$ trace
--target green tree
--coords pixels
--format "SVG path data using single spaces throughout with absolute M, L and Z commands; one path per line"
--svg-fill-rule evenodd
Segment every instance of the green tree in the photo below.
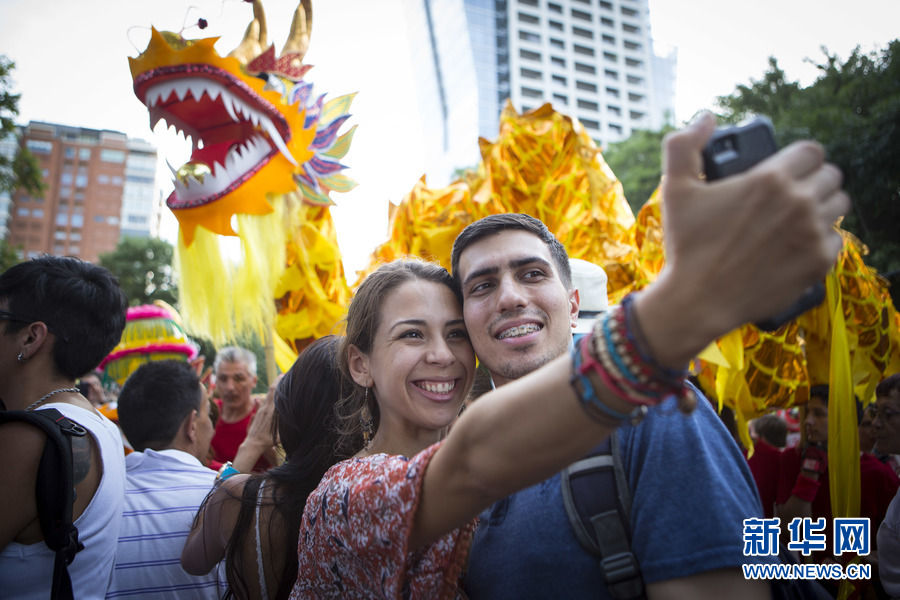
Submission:
M 661 146 L 663 137 L 675 128 L 669 124 L 657 131 L 645 130 L 634 131 L 628 139 L 619 142 L 611 143 L 603 155 L 607 163 L 621 182 L 625 196 L 635 216 L 659 184 L 661 175 Z
M 114 251 L 102 254 L 98 263 L 116 275 L 132 306 L 151 303 L 158 299 L 175 306 L 177 301 L 177 288 L 174 278 L 172 263 L 174 249 L 172 245 L 162 239 L 127 236 L 118 243 Z
M 784 145 L 801 138 L 817 139 L 825 148 L 828 159 L 844 171 L 844 186 L 853 201 L 853 209 L 842 225 L 867 244 L 871 252 L 865 262 L 893 281 L 892 294 L 896 305 L 900 296 L 900 239 L 896 232 L 900 217 L 900 116 L 900 40 L 894 40 L 881 50 L 867 54 L 854 50 L 845 62 L 823 48 L 824 60 L 816 64 L 820 74 L 810 86 L 803 88 L 787 79 L 774 58 L 770 58 L 769 69 L 761 80 L 738 86 L 733 95 L 718 98 L 725 120 L 736 122 L 751 113 L 765 114 L 772 119 L 779 144 Z
M 15 155 L 12 159 L 0 154 L 0 191 L 11 192 L 20 187 L 33 196 L 42 198 L 45 187 L 37 160 L 25 147 L 20 144 Z M 16 64 L 4 55 L 0 55 L 0 139 L 5 139 L 8 135 L 17 133 L 15 118 L 19 113 L 18 105 L 21 95 L 12 93 L 12 72 Z
M 9 268 L 21 262 L 17 249 L 10 245 L 6 239 L 0 239 L 0 273 L 4 272 Z

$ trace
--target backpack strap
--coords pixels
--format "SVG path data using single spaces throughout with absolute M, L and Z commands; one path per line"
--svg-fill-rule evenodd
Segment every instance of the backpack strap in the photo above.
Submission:
M 608 440 L 594 448 L 587 456 L 570 465 L 561 474 L 562 494 L 567 515 L 580 544 L 589 552 L 598 557 L 601 573 L 607 583 L 608 591 L 615 600 L 641 600 L 645 598 L 644 586 L 639 564 L 631 551 L 630 540 L 630 521 L 631 497 L 620 454 L 618 433 L 614 432 Z
M 51 408 L 37 411 L 10 411 L 0 412 L 0 424 L 15 421 L 25 422 L 39 428 L 46 434 L 47 438 L 38 468 L 36 488 L 36 503 L 42 533 L 46 544 L 55 554 L 55 559 L 51 598 L 73 599 L 73 594 L 71 581 L 67 568 L 74 558 L 76 553 L 85 547 L 78 540 L 78 532 L 73 523 L 73 507 L 75 498 L 71 436 L 84 437 L 87 432 L 82 426 L 68 419 L 57 410 Z

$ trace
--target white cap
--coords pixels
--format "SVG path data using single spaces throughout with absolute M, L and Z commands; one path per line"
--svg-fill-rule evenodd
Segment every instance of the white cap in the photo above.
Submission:
M 570 261 L 572 276 L 572 287 L 579 291 L 579 315 L 574 333 L 591 333 L 593 322 L 597 315 L 608 310 L 609 306 L 607 294 L 607 284 L 608 278 L 602 267 L 593 263 L 581 259 L 573 258 Z

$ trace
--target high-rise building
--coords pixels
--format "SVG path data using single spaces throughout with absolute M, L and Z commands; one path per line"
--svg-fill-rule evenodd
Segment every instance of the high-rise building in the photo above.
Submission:
M 420 112 L 424 124 L 426 146 L 439 147 L 431 131 L 438 130 L 454 135 L 467 135 L 468 122 L 458 131 L 449 110 L 434 110 L 434 103 L 420 98 L 450 88 L 443 73 L 455 66 L 474 64 L 478 131 L 481 136 L 493 140 L 498 134 L 499 113 L 508 98 L 520 113 L 549 101 L 559 112 L 576 117 L 600 146 L 627 138 L 636 129 L 657 129 L 674 120 L 674 87 L 677 56 L 674 48 L 658 55 L 651 37 L 648 0 L 404 0 L 416 80 L 419 86 Z M 460 140 L 455 146 L 467 149 L 477 162 L 477 145 Z M 463 97 L 468 90 L 451 89 L 452 93 Z M 434 15 L 453 15 L 437 20 Z M 462 73 L 456 79 L 465 82 Z
M 150 145 L 139 140 L 129 140 L 124 133 L 107 130 L 98 130 L 33 121 L 22 128 L 23 143 L 38 160 L 46 187 L 44 198 L 33 198 L 20 189 L 13 194 L 8 239 L 11 245 L 23 247 L 27 258 L 45 253 L 76 256 L 95 263 L 102 253 L 114 250 L 122 234 L 150 235 L 153 230 L 155 152 Z M 143 222 L 140 217 L 147 214 L 151 215 Z M 123 224 L 123 217 L 130 218 L 129 223 Z

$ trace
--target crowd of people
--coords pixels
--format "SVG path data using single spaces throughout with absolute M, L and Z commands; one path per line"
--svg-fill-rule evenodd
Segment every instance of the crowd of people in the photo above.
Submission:
M 769 598 L 778 593 L 775 582 L 745 577 L 742 565 L 778 563 L 779 555 L 747 555 L 742 524 L 774 514 L 812 516 L 828 502 L 820 410 L 829 396 L 812 394 L 804 447 L 782 451 L 778 423 L 758 422 L 757 460 L 775 461 L 761 468 L 748 461 L 701 391 L 688 381 L 687 363 L 713 340 L 740 325 L 778 313 L 831 268 L 842 242 L 831 225 L 849 208 L 840 173 L 811 141 L 794 144 L 744 174 L 714 183 L 701 180 L 701 152 L 716 123 L 706 115 L 665 140 L 663 185 L 667 265 L 656 281 L 613 306 L 573 270 L 566 250 L 539 219 L 516 214 L 490 216 L 469 225 L 454 241 L 451 270 L 414 258 L 384 264 L 362 281 L 347 310 L 344 335 L 321 338 L 309 346 L 260 401 L 251 395 L 257 379 L 254 355 L 238 347 L 221 349 L 215 360 L 215 401 L 189 364 L 173 361 L 149 362 L 129 376 L 117 399 L 120 431 L 97 412 L 76 380 L 93 369 L 118 341 L 124 326 L 126 301 L 110 272 L 74 259 L 43 256 L 0 273 L 0 399 L 8 411 L 57 409 L 87 431 L 72 441 L 75 500 L 72 516 L 83 548 L 68 566 L 74 598 L 473 598 L 621 598 L 625 587 L 645 598 Z M 0 425 L 0 521 L 0 596 L 47 598 L 56 564 L 42 529 L 43 508 L 28 491 L 38 482 L 45 436 L 26 424 Z M 599 561 L 570 526 L 562 471 L 611 437 L 630 499 L 626 551 Z M 881 580 L 889 594 L 900 595 L 900 503 L 884 484 L 872 505 Z M 877 451 L 887 456 L 900 452 L 900 375 L 882 381 L 869 419 Z M 886 462 L 864 452 L 860 462 L 883 474 Z M 777 477 L 763 487 L 759 471 Z M 121 434 L 134 451 L 124 456 Z

